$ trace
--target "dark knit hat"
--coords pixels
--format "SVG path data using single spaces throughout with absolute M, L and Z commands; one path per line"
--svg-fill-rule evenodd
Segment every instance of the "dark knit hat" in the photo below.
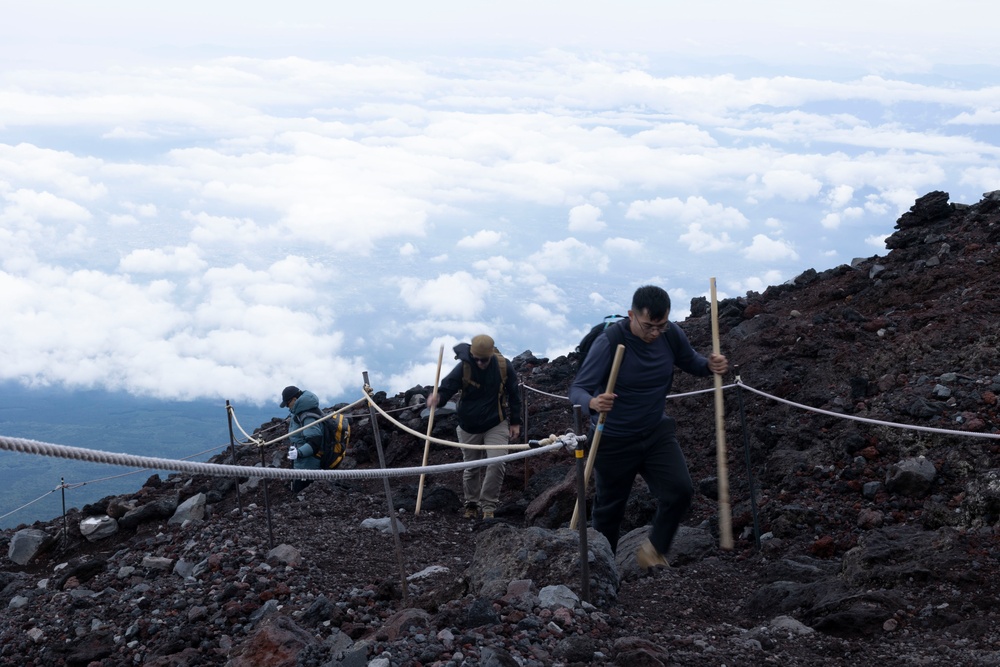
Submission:
M 290 401 L 300 396 L 303 392 L 303 391 L 294 386 L 287 386 L 282 392 L 281 396 L 282 400 L 279 407 L 287 407 Z

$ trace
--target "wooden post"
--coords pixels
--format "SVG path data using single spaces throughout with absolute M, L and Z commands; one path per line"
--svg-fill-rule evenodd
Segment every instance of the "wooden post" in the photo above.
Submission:
M 436 405 L 430 408 L 429 412 L 427 434 L 422 462 L 422 466 L 426 467 L 428 462 L 430 445 L 430 439 L 432 435 Z M 436 374 L 432 394 L 433 397 L 437 397 L 442 365 L 444 346 L 440 345 Z M 420 513 L 424 485 L 425 479 L 425 475 L 421 474 L 419 480 L 418 491 L 414 514 L 417 517 Z
M 607 413 L 600 413 L 586 463 L 584 478 L 583 493 L 586 494 L 586 490 L 593 468 L 594 462 L 606 419 Z M 624 344 L 618 344 L 606 388 L 604 393 L 612 393 L 625 349 Z M 579 508 L 582 503 L 578 502 L 575 508 L 569 526 L 571 530 L 575 530 L 580 513 Z
M 721 375 L 713 372 L 714 384 L 716 431 L 717 474 L 719 516 L 720 547 L 727 550 L 733 548 L 727 465 L 727 454 L 725 434 L 723 392 Z M 713 354 L 720 354 L 720 344 L 718 322 L 718 309 L 716 293 L 716 282 L 714 277 L 710 278 L 712 346 Z

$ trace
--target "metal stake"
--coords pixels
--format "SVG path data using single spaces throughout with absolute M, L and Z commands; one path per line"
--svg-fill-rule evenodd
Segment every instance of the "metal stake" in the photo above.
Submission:
M 64 541 L 63 540 L 64 547 L 68 540 L 68 528 L 66 506 L 65 490 L 66 488 L 64 477 L 61 477 L 60 485 L 62 500 L 62 507 L 64 530 L 63 529 Z
M 233 425 L 232 408 L 229 400 L 227 398 L 226 405 L 228 426 L 232 461 L 233 465 L 237 465 L 234 434 Z M 236 494 L 240 513 L 242 516 L 243 510 L 243 506 L 241 497 L 240 486 L 238 479 L 236 481 Z
M 390 520 L 399 570 L 402 592 L 402 597 L 404 605 L 408 604 L 407 582 L 394 504 L 388 477 L 383 475 L 384 488 L 388 506 L 388 512 Z M 381 441 L 376 409 L 369 403 L 369 410 L 373 432 L 379 459 L 380 466 L 383 470 L 387 468 Z M 368 372 L 363 372 L 364 389 L 367 394 L 371 395 Z
M 274 537 L 273 532 L 271 508 L 270 508 L 268 488 L 268 477 L 263 477 L 263 491 L 265 506 L 267 521 L 269 541 L 269 548 L 274 549 Z M 264 448 L 259 446 L 262 467 L 266 467 Z
M 522 427 L 521 432 L 521 438 L 522 442 L 527 442 L 528 432 L 528 425 L 527 416 L 528 412 L 527 403 L 527 397 L 529 392 L 524 391 L 524 385 L 523 381 L 519 383 L 519 390 L 521 394 Z M 524 482 L 523 489 L 527 490 L 529 482 L 529 457 L 525 457 L 523 466 Z
M 754 539 L 756 549 L 760 550 L 760 531 L 758 510 L 757 506 L 754 480 L 751 463 L 750 450 L 743 399 L 743 389 L 738 366 L 734 366 L 738 402 L 742 435 L 744 447 L 752 514 L 753 523 Z
M 586 445 L 584 441 L 578 445 L 574 452 L 576 462 L 577 492 L 577 511 L 579 516 L 584 518 L 579 523 L 579 544 L 581 568 L 581 597 L 585 601 L 590 603 L 589 555 L 586 514 L 586 491 L 585 468 Z M 581 435 L 583 420 L 582 406 L 574 405 L 575 434 Z

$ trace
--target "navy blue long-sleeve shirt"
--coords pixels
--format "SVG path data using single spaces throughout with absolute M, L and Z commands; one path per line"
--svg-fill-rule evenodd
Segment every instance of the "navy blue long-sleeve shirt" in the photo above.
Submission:
M 614 324 L 623 328 L 625 350 L 614 387 L 615 403 L 604 422 L 604 434 L 610 437 L 623 437 L 648 432 L 665 416 L 665 398 L 671 387 L 675 367 L 696 376 L 710 376 L 707 358 L 696 352 L 681 329 L 672 321 L 669 326 L 675 329 L 676 350 L 671 348 L 667 335 L 661 335 L 649 344 L 632 334 L 626 319 Z M 590 399 L 604 392 L 615 353 L 608 335 L 600 335 L 593 343 L 569 390 L 571 404 L 583 406 L 588 411 Z M 590 410 L 592 420 L 596 423 L 599 414 Z

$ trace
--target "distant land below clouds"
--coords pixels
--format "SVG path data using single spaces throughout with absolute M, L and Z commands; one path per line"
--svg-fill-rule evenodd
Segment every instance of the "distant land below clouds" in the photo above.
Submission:
M 80 448 L 172 459 L 181 459 L 201 454 L 190 460 L 203 461 L 223 451 L 229 444 L 228 419 L 224 401 L 177 402 L 98 391 L 67 391 L 60 389 L 27 390 L 10 382 L 0 385 L 0 435 Z M 108 496 L 136 492 L 151 475 L 168 476 L 170 471 L 148 470 L 137 472 L 132 468 L 0 450 L 0 516 L 0 529 L 54 518 L 62 514 L 63 492 L 55 490 L 64 482 L 68 486 L 85 485 L 65 490 L 66 508 L 79 507 Z M 288 412 L 276 402 L 269 408 L 232 404 L 237 420 L 248 433 L 274 417 L 286 417 Z M 242 434 L 235 430 L 236 441 L 243 441 Z

